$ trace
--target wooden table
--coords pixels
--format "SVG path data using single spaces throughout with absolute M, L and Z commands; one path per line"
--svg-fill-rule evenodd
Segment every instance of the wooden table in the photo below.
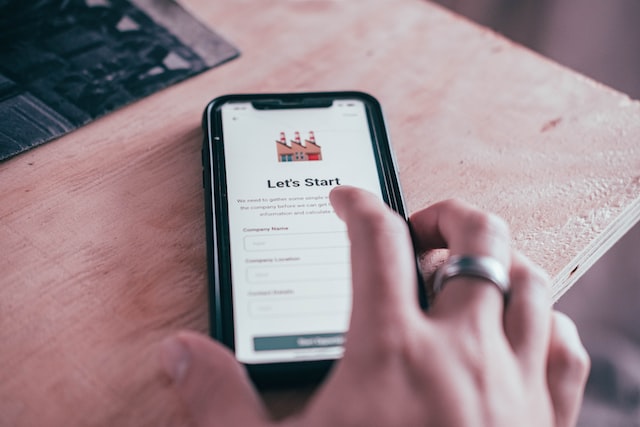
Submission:
M 557 297 L 640 217 L 640 104 L 542 58 L 425 1 L 283 1 L 277 2 L 184 0 L 191 11 L 238 46 L 244 52 L 239 59 L 131 105 L 58 140 L 0 164 L 0 426 L 146 426 L 185 425 L 184 417 L 159 368 L 156 345 L 163 337 L 179 328 L 207 329 L 205 240 L 200 161 L 202 109 L 211 98 L 225 93 L 246 92 L 360 89 L 374 94 L 385 108 L 409 211 L 440 199 L 459 196 L 500 214 L 510 222 L 517 246 L 552 273 Z M 268 397 L 276 412 L 287 412 L 304 394 L 296 390 Z

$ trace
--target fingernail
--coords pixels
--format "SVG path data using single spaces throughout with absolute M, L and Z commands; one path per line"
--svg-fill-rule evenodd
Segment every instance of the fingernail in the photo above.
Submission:
M 188 347 L 177 337 L 168 337 L 161 344 L 161 360 L 165 371 L 175 383 L 179 383 L 186 377 L 191 358 Z

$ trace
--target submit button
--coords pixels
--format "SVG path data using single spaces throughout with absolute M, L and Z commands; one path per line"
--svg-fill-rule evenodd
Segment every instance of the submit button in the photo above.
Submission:
M 299 349 L 334 347 L 345 345 L 345 333 L 330 333 L 326 334 L 318 334 L 296 335 L 279 336 L 253 337 L 255 351 L 271 351 L 276 350 Z

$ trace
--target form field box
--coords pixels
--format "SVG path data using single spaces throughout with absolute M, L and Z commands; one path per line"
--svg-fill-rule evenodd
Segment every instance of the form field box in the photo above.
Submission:
M 250 283 L 275 283 L 298 282 L 316 281 L 345 280 L 350 280 L 351 276 L 351 269 L 349 263 L 333 263 L 331 264 L 302 264 L 286 266 L 253 267 L 247 268 L 247 281 Z
M 271 317 L 294 316 L 322 315 L 331 314 L 340 314 L 349 315 L 351 308 L 351 297 L 346 295 L 341 297 L 303 298 L 280 299 L 276 300 L 251 302 L 249 308 L 252 317 Z
M 244 236 L 244 246 L 247 251 L 269 251 L 273 250 L 331 248 L 348 248 L 350 243 L 346 232 L 332 232 L 322 233 L 299 233 L 283 234 Z

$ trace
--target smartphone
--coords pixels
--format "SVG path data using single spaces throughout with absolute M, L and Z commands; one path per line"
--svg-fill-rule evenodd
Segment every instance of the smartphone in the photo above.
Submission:
M 361 187 L 375 194 L 401 215 L 406 217 L 395 164 L 379 103 L 370 95 L 359 92 L 332 92 L 241 95 L 222 96 L 210 102 L 205 110 L 203 121 L 204 138 L 203 153 L 210 311 L 210 330 L 213 337 L 228 346 L 259 386 L 286 385 L 320 379 L 335 360 L 341 357 L 351 310 L 350 248 L 345 226 L 332 209 L 328 196 L 332 189 L 341 185 Z

